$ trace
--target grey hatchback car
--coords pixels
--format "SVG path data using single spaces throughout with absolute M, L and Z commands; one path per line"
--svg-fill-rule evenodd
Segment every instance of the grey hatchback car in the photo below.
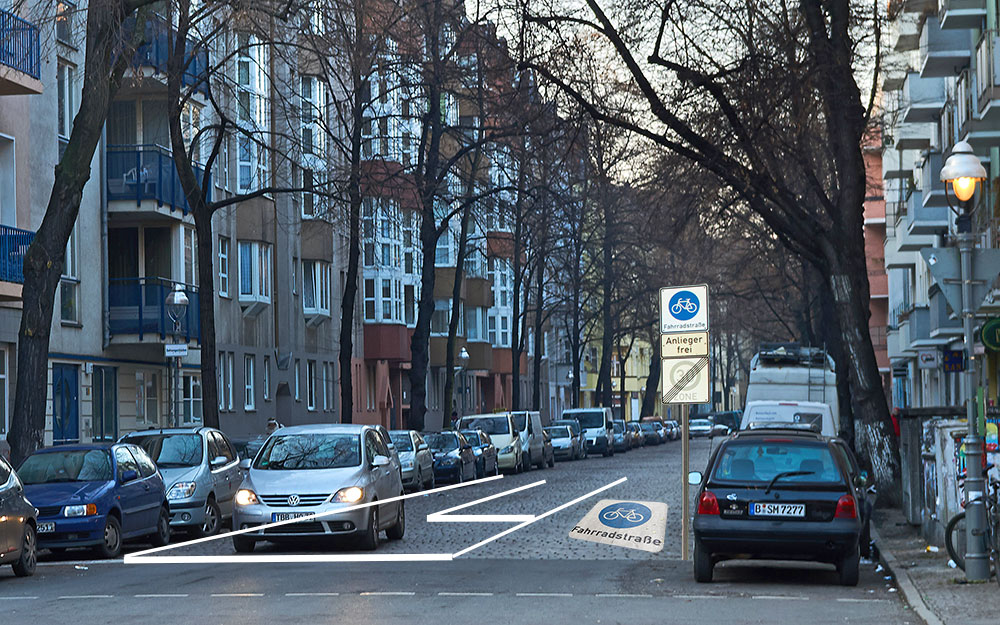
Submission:
M 344 424 L 317 424 L 280 428 L 272 433 L 253 461 L 243 460 L 240 464 L 248 469 L 248 474 L 236 495 L 233 529 L 245 529 L 320 514 L 324 516 L 232 536 L 236 552 L 251 552 L 257 541 L 282 542 L 302 538 L 357 536 L 362 548 L 369 550 L 377 548 L 382 530 L 390 540 L 402 539 L 405 528 L 405 513 L 402 499 L 350 510 L 354 506 L 401 496 L 403 492 L 399 471 L 393 466 L 388 447 L 373 426 Z
M 16 576 L 29 576 L 34 573 L 37 561 L 36 510 L 24 495 L 24 486 L 10 465 L 0 456 L 0 565 L 11 565 Z
M 207 427 L 148 430 L 135 432 L 123 436 L 121 441 L 136 444 L 143 448 L 156 463 L 166 486 L 172 528 L 191 531 L 199 536 L 209 536 L 218 533 L 224 520 L 232 516 L 234 496 L 242 480 L 237 452 L 231 441 L 219 430 Z

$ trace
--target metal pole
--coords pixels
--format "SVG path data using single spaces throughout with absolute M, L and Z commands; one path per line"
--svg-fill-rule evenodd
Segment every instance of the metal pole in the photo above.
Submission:
M 681 547 L 682 560 L 686 561 L 690 559 L 689 537 L 690 509 L 688 477 L 690 460 L 689 435 L 689 406 L 685 404 L 680 406 L 682 431 L 682 514 Z
M 984 581 L 990 579 L 990 565 L 985 549 L 984 537 L 985 521 L 985 510 L 983 499 L 985 487 L 982 469 L 983 441 L 978 430 L 978 422 L 975 405 L 976 367 L 973 339 L 973 320 L 975 304 L 972 300 L 972 259 L 975 243 L 971 228 L 971 218 L 966 214 L 958 219 L 958 244 L 961 262 L 962 312 L 964 340 L 967 357 L 967 365 L 965 371 L 965 386 L 968 432 L 964 442 L 966 451 L 966 480 L 965 484 L 966 506 L 966 577 L 968 581 Z

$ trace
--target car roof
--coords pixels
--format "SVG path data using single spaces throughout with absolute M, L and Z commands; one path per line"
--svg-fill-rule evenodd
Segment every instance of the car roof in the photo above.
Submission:
M 89 443 L 51 446 L 37 449 L 31 454 L 50 453 L 62 451 L 76 451 L 99 450 L 109 450 L 118 443 L 98 442 L 100 443 Z
M 809 441 L 814 441 L 829 442 L 837 439 L 834 437 L 829 437 L 813 431 L 794 428 L 778 427 L 770 427 L 766 428 L 749 430 L 739 430 L 732 435 L 733 440 L 747 439 L 751 440 L 757 438 L 772 437 L 777 434 L 783 437 L 795 439 L 796 438 Z
M 217 431 L 216 429 L 204 426 L 187 428 L 151 428 L 143 430 L 139 430 L 127 433 L 122 438 L 134 436 L 139 436 L 153 434 L 191 434 L 202 433 L 212 431 Z
M 334 433 L 349 434 L 360 434 L 368 429 L 374 429 L 373 426 L 365 424 L 309 424 L 305 425 L 288 426 L 277 429 L 272 435 L 279 433 L 286 435 L 303 434 L 330 434 Z

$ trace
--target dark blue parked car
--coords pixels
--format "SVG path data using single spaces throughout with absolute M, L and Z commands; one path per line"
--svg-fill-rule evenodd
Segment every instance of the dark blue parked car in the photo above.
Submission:
M 25 486 L 25 495 L 39 511 L 37 521 L 38 547 L 58 551 L 72 547 L 93 547 L 98 557 L 113 558 L 119 555 L 124 540 L 145 537 L 156 546 L 166 545 L 170 539 L 169 512 L 163 480 L 154 463 L 140 447 L 132 444 L 91 444 L 53 447 L 39 450 L 27 458 L 17 472 Z

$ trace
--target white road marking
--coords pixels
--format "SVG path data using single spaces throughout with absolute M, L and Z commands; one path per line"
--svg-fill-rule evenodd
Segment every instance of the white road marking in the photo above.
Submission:
M 545 484 L 545 479 L 505 491 L 443 510 L 427 515 L 427 522 L 522 522 L 534 520 L 534 515 L 505 515 L 501 514 L 497 515 L 482 514 L 478 515 L 453 515 L 449 513 L 496 499 Z
M 653 596 L 650 594 L 636 594 L 614 593 L 600 593 L 595 595 L 596 597 L 611 598 L 650 598 Z
M 38 562 L 36 566 L 69 566 L 84 565 L 88 566 L 93 565 L 122 564 L 123 559 L 110 559 L 106 560 L 73 560 L 65 561 L 43 562 Z
M 571 593 L 561 593 L 538 592 L 534 593 L 516 593 L 516 596 L 521 597 L 571 597 L 574 595 Z
M 263 597 L 265 593 L 214 593 L 209 596 L 216 598 L 242 598 Z
M 441 596 L 452 596 L 473 597 L 471 596 L 480 597 L 492 596 L 495 594 L 491 592 L 439 592 L 438 595 Z
M 862 603 L 866 603 L 887 602 L 887 600 L 883 599 L 854 598 L 837 598 L 837 601 L 842 602 Z
M 361 592 L 360 595 L 363 596 L 413 596 L 417 593 L 406 591 L 370 591 L 368 592 Z
M 799 596 L 788 596 L 766 595 L 755 595 L 750 598 L 757 600 L 809 600 L 809 597 Z
M 353 562 L 448 561 L 453 559 L 452 554 L 440 553 L 425 553 L 405 554 L 378 553 L 374 554 L 268 554 L 189 556 L 143 556 L 132 559 L 132 563 L 194 564 L 259 563 L 322 563 Z
M 134 597 L 137 598 L 185 598 L 190 596 L 187 594 L 135 594 Z
M 64 596 L 59 596 L 58 599 L 63 600 L 90 599 L 94 599 L 113 598 L 115 595 L 68 595 Z
M 673 598 L 690 600 L 711 599 L 725 599 L 725 596 L 718 595 L 698 594 L 693 595 L 687 594 L 679 594 L 675 595 L 668 595 Z
M 285 597 L 320 597 L 339 596 L 340 593 L 334 592 L 293 592 L 291 593 L 285 593 Z
M 576 498 L 539 515 L 535 516 L 532 520 L 523 522 L 517 525 L 507 529 L 453 554 L 453 558 L 457 558 L 498 539 L 524 528 L 531 524 L 587 499 L 603 491 L 611 488 L 626 481 L 628 477 L 623 477 L 615 481 L 582 496 Z
M 40 598 L 37 596 L 0 596 L 0 600 L 36 600 Z

